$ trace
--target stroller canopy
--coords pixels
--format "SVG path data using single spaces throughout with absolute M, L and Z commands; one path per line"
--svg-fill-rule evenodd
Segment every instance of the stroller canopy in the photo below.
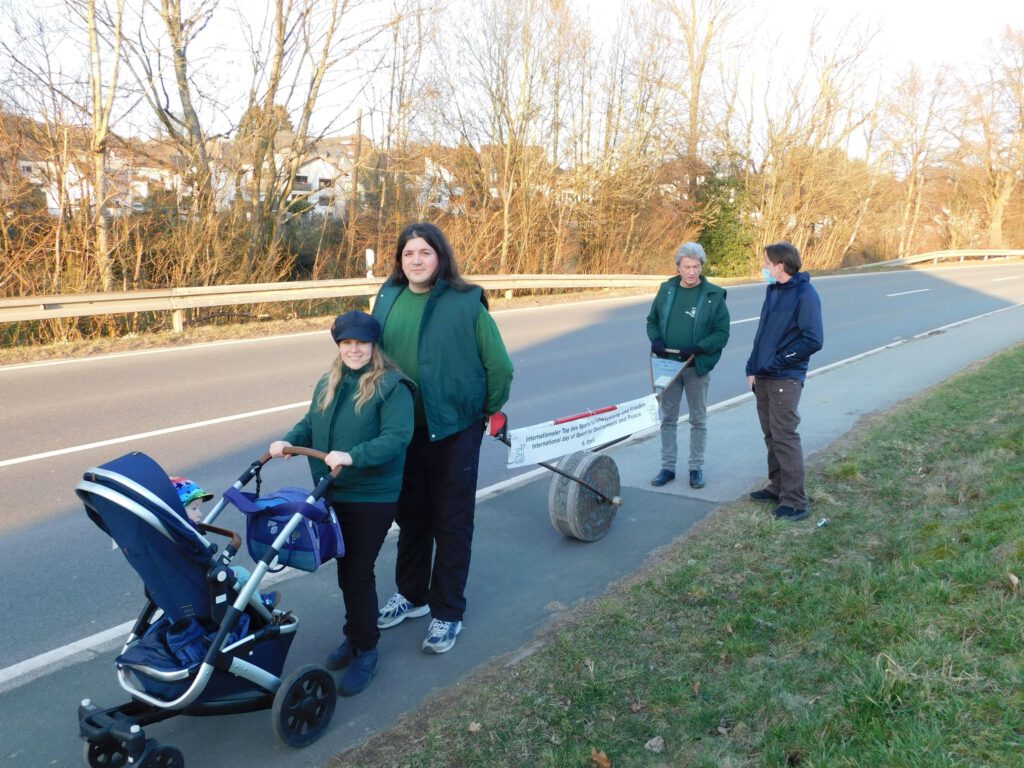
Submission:
M 144 583 L 148 594 L 173 622 L 190 617 L 202 620 L 209 618 L 211 611 L 209 586 L 205 578 L 215 549 L 189 520 L 168 475 L 151 457 L 139 452 L 133 452 L 86 472 L 76 488 L 89 516 L 102 530 L 113 538 Z

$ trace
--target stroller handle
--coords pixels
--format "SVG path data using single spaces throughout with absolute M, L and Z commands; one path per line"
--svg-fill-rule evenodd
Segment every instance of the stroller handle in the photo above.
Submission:
M 198 523 L 199 530 L 204 533 L 212 533 L 220 535 L 230 539 L 230 546 L 232 557 L 241 548 L 242 542 L 241 538 L 238 533 L 231 530 L 210 525 L 203 523 Z
M 314 458 L 324 460 L 328 453 L 319 450 L 297 446 L 288 446 L 283 449 L 284 454 L 289 455 L 300 455 Z M 268 452 L 259 458 L 260 466 L 264 465 L 272 459 L 272 455 Z M 337 478 L 341 471 L 342 467 L 338 466 L 330 471 L 332 477 Z

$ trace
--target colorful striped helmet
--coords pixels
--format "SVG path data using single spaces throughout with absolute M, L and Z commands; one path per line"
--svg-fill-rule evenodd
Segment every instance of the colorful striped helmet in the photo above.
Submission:
M 179 477 L 171 477 L 170 479 L 181 501 L 183 507 L 188 507 L 188 505 L 197 499 L 204 502 L 213 498 L 213 494 L 208 493 L 194 482 L 187 478 Z

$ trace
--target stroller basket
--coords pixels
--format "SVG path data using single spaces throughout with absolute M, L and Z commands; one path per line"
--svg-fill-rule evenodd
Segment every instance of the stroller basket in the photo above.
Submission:
M 310 493 L 300 488 L 286 487 L 264 497 L 232 488 L 225 492 L 224 498 L 246 515 L 246 537 L 249 553 L 254 560 L 259 561 L 265 556 L 282 530 L 295 513 L 302 514 L 303 520 L 293 530 L 277 554 L 278 566 L 287 566 L 310 572 L 316 571 L 323 562 L 345 555 L 341 529 L 334 511 L 321 499 L 310 501 Z

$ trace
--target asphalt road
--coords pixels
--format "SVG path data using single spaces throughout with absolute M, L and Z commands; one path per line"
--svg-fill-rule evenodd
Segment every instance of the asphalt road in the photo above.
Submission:
M 333 352 L 327 332 L 124 355 L 66 363 L 0 367 L 0 492 L 5 506 L 0 522 L 0 556 L 7 567 L 0 605 L 10 628 L 0 649 L 0 671 L 53 650 L 56 659 L 69 644 L 132 619 L 140 606 L 140 587 L 134 574 L 83 514 L 72 489 L 84 470 L 130 450 L 143 450 L 157 458 L 171 473 L 185 474 L 216 493 L 227 487 L 245 466 L 300 416 L 313 385 Z M 513 426 L 533 424 L 564 415 L 640 397 L 649 391 L 644 323 L 650 296 L 496 313 L 496 317 L 517 366 L 508 412 Z M 1024 302 L 1024 265 L 987 264 L 972 266 L 815 279 L 823 300 L 826 346 L 813 360 L 817 368 L 956 322 Z M 759 283 L 729 289 L 733 336 L 712 379 L 710 402 L 719 402 L 747 391 L 743 371 L 764 289 Z M 481 488 L 507 479 L 503 446 L 486 440 L 481 470 Z M 304 462 L 276 462 L 268 468 L 267 481 L 276 485 L 309 483 Z M 389 592 L 388 571 L 381 569 L 381 592 Z M 125 437 L 162 430 L 167 432 L 127 441 Z M 52 676 L 55 693 L 60 690 L 58 672 Z M 79 449 L 102 440 L 111 444 Z M 238 524 L 228 513 L 220 521 Z

